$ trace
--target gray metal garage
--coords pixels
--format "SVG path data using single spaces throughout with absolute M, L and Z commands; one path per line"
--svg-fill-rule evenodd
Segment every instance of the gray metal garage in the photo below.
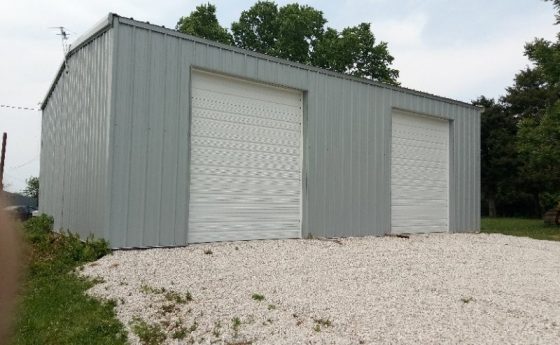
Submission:
M 391 233 L 470 232 L 479 230 L 480 170 L 480 110 L 466 103 L 315 68 L 204 40 L 112 14 L 73 44 L 43 103 L 40 210 L 55 218 L 55 227 L 108 239 L 113 247 L 146 247 L 229 240 L 380 235 Z

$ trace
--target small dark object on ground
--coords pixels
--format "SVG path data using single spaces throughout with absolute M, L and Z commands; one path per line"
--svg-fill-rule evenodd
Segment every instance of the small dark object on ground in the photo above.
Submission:
M 560 226 L 560 205 L 546 212 L 543 217 L 544 223 L 548 225 L 553 225 Z

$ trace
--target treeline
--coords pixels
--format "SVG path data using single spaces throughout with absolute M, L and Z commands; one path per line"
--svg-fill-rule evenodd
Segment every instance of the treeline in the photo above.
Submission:
M 555 42 L 539 39 L 525 44 L 525 54 L 534 65 L 521 71 L 515 76 L 514 84 L 506 89 L 506 94 L 497 100 L 481 97 L 472 103 L 484 107 L 481 120 L 481 161 L 482 211 L 483 215 L 540 217 L 545 211 L 560 203 L 560 32 Z M 560 24 L 560 0 L 544 0 L 552 1 L 557 12 L 555 24 Z
M 292 3 L 280 7 L 272 1 L 258 1 L 250 8 L 241 12 L 239 19 L 231 24 L 230 29 L 220 26 L 216 16 L 216 7 L 211 4 L 200 5 L 191 13 L 178 21 L 176 29 L 181 32 L 292 61 L 392 84 L 398 84 L 399 71 L 391 67 L 394 58 L 388 51 L 387 43 L 381 42 L 377 43 L 369 22 L 339 30 L 326 26 L 327 21 L 322 12 L 310 6 Z

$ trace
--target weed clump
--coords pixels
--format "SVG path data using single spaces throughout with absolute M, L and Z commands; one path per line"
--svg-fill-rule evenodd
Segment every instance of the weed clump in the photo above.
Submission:
M 145 321 L 138 317 L 134 317 L 130 324 L 131 329 L 134 334 L 137 335 L 143 345 L 158 345 L 162 343 L 166 340 L 166 336 L 162 329 L 160 325 L 156 324 L 149 324 Z

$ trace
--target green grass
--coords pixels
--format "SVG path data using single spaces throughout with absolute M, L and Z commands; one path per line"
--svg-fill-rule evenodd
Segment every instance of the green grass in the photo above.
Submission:
M 505 218 L 483 218 L 481 221 L 481 233 L 499 233 L 507 235 L 527 237 L 542 240 L 560 241 L 560 227 L 548 225 L 544 224 L 543 220 L 539 219 L 506 218 Z
M 90 239 L 82 243 L 76 235 L 62 235 L 51 232 L 52 220 L 45 216 L 31 219 L 23 225 L 24 238 L 27 245 L 27 272 L 20 297 L 18 312 L 15 321 L 14 334 L 11 344 L 54 344 L 60 345 L 73 344 L 126 344 L 126 333 L 122 325 L 115 317 L 114 302 L 101 302 L 85 295 L 85 291 L 93 285 L 94 281 L 77 277 L 72 271 L 81 264 L 95 260 L 110 252 L 105 241 Z

